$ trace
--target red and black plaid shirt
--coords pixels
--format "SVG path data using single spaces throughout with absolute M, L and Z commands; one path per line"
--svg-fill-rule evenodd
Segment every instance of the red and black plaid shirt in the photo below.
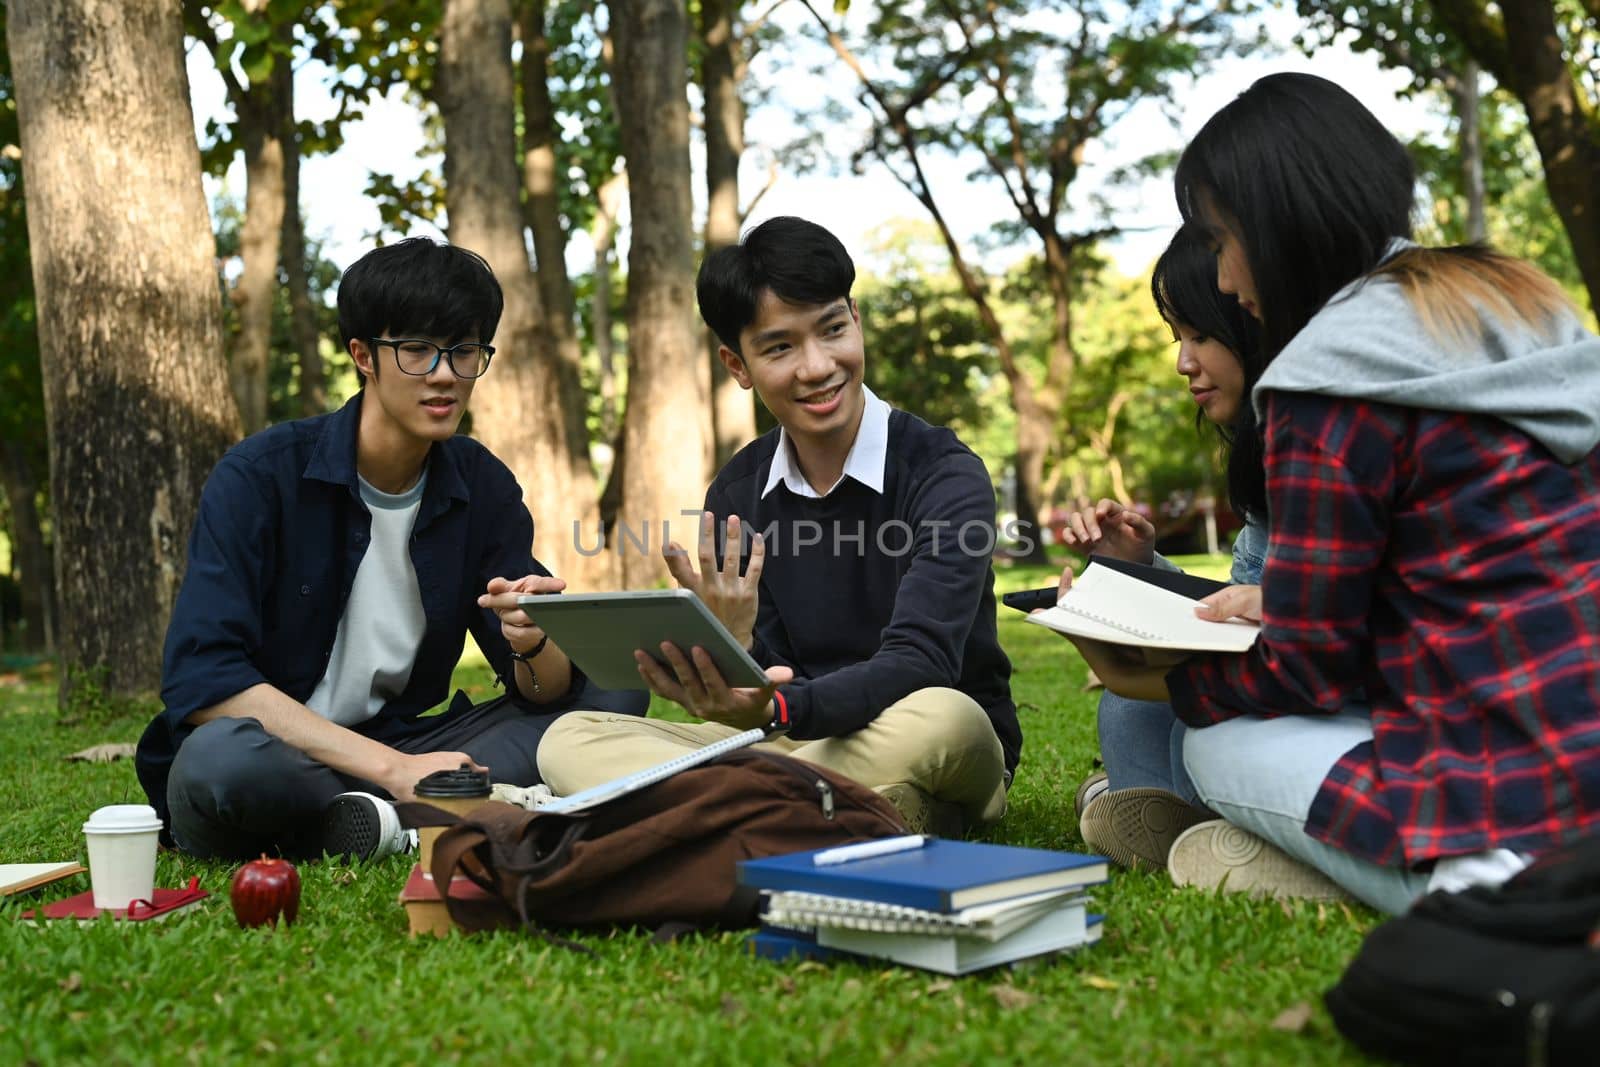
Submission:
M 1333 846 L 1379 863 L 1405 865 L 1499 847 L 1538 854 L 1600 823 L 1600 449 L 1568 467 L 1526 434 L 1496 419 L 1303 394 L 1274 393 L 1269 396 L 1266 429 L 1271 541 L 1263 578 L 1263 633 L 1250 653 L 1196 657 L 1167 675 L 1175 709 L 1184 722 L 1199 728 L 1240 715 L 1320 714 L 1369 702 L 1375 738 L 1344 755 L 1326 778 L 1309 814 L 1307 833 Z

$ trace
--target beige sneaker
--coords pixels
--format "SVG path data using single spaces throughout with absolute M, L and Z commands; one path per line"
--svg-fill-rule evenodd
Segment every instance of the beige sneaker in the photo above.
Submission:
M 1075 814 L 1080 820 L 1089 802 L 1108 790 L 1109 786 L 1107 772 L 1101 770 L 1093 773 L 1082 782 L 1075 793 L 1074 804 Z
M 1167 866 L 1169 852 L 1176 840 L 1189 828 L 1215 818 L 1214 812 L 1189 804 L 1175 794 L 1155 788 L 1143 787 L 1117 790 L 1104 790 L 1091 797 L 1082 809 L 1079 824 L 1080 833 L 1088 847 L 1121 867 L 1160 870 Z
M 1349 895 L 1320 871 L 1296 859 L 1256 835 L 1218 818 L 1191 827 L 1174 840 L 1166 863 L 1175 885 L 1288 899 L 1347 900 Z
M 951 802 L 939 801 L 921 789 L 908 783 L 896 783 L 875 788 L 876 792 L 890 802 L 900 813 L 911 833 L 919 833 L 958 840 L 964 835 L 966 827 L 964 814 L 960 806 Z

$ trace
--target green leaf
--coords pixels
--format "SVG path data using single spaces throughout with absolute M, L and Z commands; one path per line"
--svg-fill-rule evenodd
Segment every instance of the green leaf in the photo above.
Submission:
M 275 50 L 267 43 L 259 43 L 246 46 L 240 57 L 240 65 L 249 82 L 253 84 L 264 84 L 270 77 L 277 58 Z

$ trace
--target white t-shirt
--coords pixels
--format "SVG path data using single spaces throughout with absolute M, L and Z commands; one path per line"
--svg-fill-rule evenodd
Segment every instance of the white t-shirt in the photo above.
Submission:
M 426 472 L 414 487 L 401 494 L 384 494 L 359 477 L 360 494 L 371 515 L 371 540 L 358 567 L 324 675 L 306 704 L 320 715 L 340 725 L 353 726 L 369 720 L 406 688 L 424 634 L 426 622 L 416 573 L 409 551 L 410 536 L 426 482 Z

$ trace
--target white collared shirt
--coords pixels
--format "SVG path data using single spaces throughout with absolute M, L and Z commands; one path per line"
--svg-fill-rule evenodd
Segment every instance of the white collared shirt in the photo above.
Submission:
M 801 472 L 786 431 L 780 427 L 779 438 L 762 496 L 766 497 L 781 483 L 798 496 L 816 499 L 827 497 L 846 477 L 852 478 L 881 495 L 883 491 L 888 444 L 888 427 L 891 408 L 863 385 L 863 412 L 856 437 L 846 458 L 840 478 L 824 492 L 819 493 L 809 484 Z

